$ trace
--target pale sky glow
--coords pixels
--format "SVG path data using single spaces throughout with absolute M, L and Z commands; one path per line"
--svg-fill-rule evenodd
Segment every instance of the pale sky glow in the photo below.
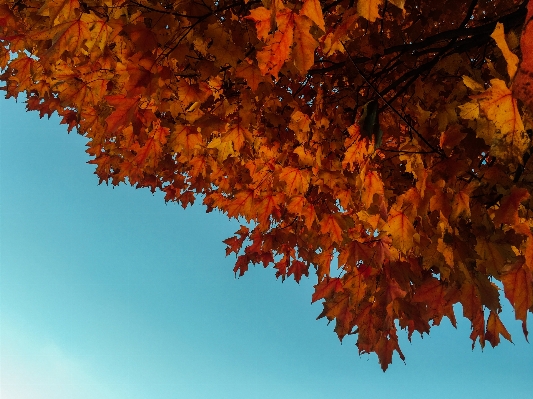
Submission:
M 25 331 L 15 329 L 9 320 L 2 319 L 2 398 L 29 399 L 40 398 L 44 399 L 67 398 L 85 399 L 102 398 L 116 398 L 120 397 L 91 374 L 90 366 L 80 359 L 66 353 L 56 344 L 39 337 L 27 336 Z
M 315 320 L 322 309 L 321 303 L 310 304 L 314 280 L 304 278 L 300 285 L 290 280 L 280 283 L 272 268 L 252 267 L 242 279 L 233 278 L 234 256 L 226 258 L 224 241 L 239 228 L 239 223 L 217 212 L 206 214 L 201 203 L 185 210 L 175 204 L 164 204 L 162 192 L 153 195 L 147 190 L 99 185 L 93 166 L 86 164 L 85 139 L 74 133 L 68 135 L 56 117 L 39 120 L 38 114 L 24 112 L 24 104 L 0 99 L 0 399 L 165 399 L 360 398 L 532 398 L 533 386 L 533 345 L 527 343 L 506 302 L 502 318 L 513 338 L 514 344 L 504 341 L 499 347 L 471 350 L 470 327 L 457 306 L 458 330 L 453 329 L 447 319 L 423 339 L 416 335 L 409 344 L 403 331 L 399 332 L 406 365 L 397 356 L 386 374 L 381 371 L 375 355 L 358 355 L 354 337 L 348 337 L 341 345 L 326 319 Z

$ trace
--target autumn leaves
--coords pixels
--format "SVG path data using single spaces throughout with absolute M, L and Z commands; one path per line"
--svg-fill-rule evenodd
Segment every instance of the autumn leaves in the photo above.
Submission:
M 454 304 L 461 303 L 473 329 L 472 341 L 496 345 L 501 337 L 511 339 L 499 319 L 499 290 L 492 280 L 502 281 L 504 292 L 524 325 L 533 305 L 532 166 L 528 163 L 532 141 L 525 132 L 533 126 L 527 107 L 531 85 L 531 5 L 524 33 L 509 21 L 523 14 L 524 2 L 470 2 L 443 0 L 439 3 L 374 0 L 343 1 L 295 0 L 173 2 L 49 0 L 23 3 L 0 0 L 0 65 L 8 96 L 27 93 L 28 108 L 44 115 L 57 112 L 70 129 L 75 128 L 88 139 L 88 151 L 100 180 L 165 191 L 165 200 L 188 205 L 200 197 L 209 210 L 217 209 L 249 223 L 225 241 L 228 252 L 238 255 L 234 271 L 242 276 L 252 264 L 273 265 L 277 277 L 299 280 L 315 268 L 317 279 L 312 301 L 324 299 L 324 317 L 335 321 L 338 337 L 356 333 L 360 352 L 376 352 L 384 370 L 399 350 L 397 328 L 426 333 L 446 315 L 455 324 Z
M 262 7 L 252 9 L 248 18 L 255 23 L 258 38 L 266 45 L 258 51 L 257 56 L 258 66 L 263 76 L 269 74 L 277 79 L 280 71 L 286 62 L 291 60 L 299 73 L 303 77 L 315 63 L 315 51 L 320 44 L 311 32 L 316 26 L 321 32 L 326 33 L 326 28 L 320 0 L 304 0 L 300 9 L 296 12 L 292 9 L 286 7 L 281 0 L 271 0 L 270 8 Z M 336 49 L 344 51 L 340 40 L 344 38 L 348 29 L 356 20 L 356 14 L 352 14 L 334 32 L 330 32 L 321 39 L 323 41 L 322 50 L 328 53 Z M 379 9 L 383 4 L 385 0 L 359 0 L 357 6 L 357 13 L 368 21 L 373 22 L 379 17 Z M 396 0 L 391 3 L 403 10 L 405 0 Z

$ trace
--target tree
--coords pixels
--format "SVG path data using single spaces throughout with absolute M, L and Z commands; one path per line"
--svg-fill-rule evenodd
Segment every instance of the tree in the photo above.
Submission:
M 228 240 L 226 253 L 238 255 L 234 272 L 242 276 L 251 264 L 274 265 L 276 277 L 300 279 L 313 267 L 318 280 L 311 301 L 325 300 L 321 316 L 333 321 L 339 338 L 356 333 L 359 353 L 376 352 L 385 371 L 396 350 L 403 360 L 396 329 L 423 334 L 447 316 L 455 326 L 454 304 L 462 304 L 463 314 L 472 323 L 472 343 L 497 345 L 502 337 L 512 340 L 500 319 L 500 290 L 509 300 L 527 338 L 526 314 L 533 311 L 533 199 L 530 195 L 533 181 L 532 149 L 533 121 L 533 5 L 523 0 L 420 1 L 410 0 L 207 0 L 187 2 L 144 0 L 0 0 L 0 65 L 7 99 L 25 92 L 27 109 L 40 111 L 41 117 L 57 112 L 68 127 L 84 135 L 100 182 L 123 183 L 165 191 L 167 201 L 178 201 L 185 207 L 201 195 L 208 212 L 217 209 L 247 222 Z M 333 259 L 338 258 L 338 271 L 330 270 Z

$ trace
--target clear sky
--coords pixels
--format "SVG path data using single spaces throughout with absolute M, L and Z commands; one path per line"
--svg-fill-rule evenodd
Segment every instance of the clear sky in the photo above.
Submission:
M 276 280 L 273 269 L 252 268 L 239 280 L 232 273 L 235 257 L 226 258 L 223 241 L 239 228 L 238 222 L 216 212 L 206 214 L 201 203 L 185 210 L 175 204 L 165 204 L 162 193 L 152 194 L 147 190 L 99 185 L 93 166 L 86 164 L 85 139 L 74 133 L 68 134 L 56 117 L 39 120 L 38 114 L 24 112 L 24 104 L 0 99 L 0 246 L 0 368 L 0 398 L 5 399 L 97 399 L 340 398 L 533 398 L 533 344 L 527 344 L 509 306 L 505 304 L 502 318 L 513 338 L 514 344 L 504 341 L 497 348 L 471 349 L 470 326 L 457 306 L 458 330 L 454 329 L 447 319 L 428 336 L 414 336 L 411 344 L 402 332 L 401 346 L 406 357 L 406 365 L 396 356 L 386 374 L 381 371 L 375 355 L 358 355 L 354 336 L 345 339 L 341 345 L 326 319 L 315 320 L 323 305 L 310 303 L 314 279 L 305 279 L 300 283 Z M 533 332 L 531 313 L 529 329 Z

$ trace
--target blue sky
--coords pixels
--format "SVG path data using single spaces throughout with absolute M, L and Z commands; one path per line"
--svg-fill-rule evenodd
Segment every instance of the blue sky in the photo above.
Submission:
M 381 371 L 375 355 L 359 356 L 353 336 L 340 343 L 326 319 L 315 320 L 323 306 L 310 303 L 314 280 L 306 278 L 300 283 L 276 280 L 273 269 L 251 268 L 245 276 L 236 280 L 232 271 L 235 257 L 226 257 L 222 240 L 234 234 L 240 224 L 217 212 L 206 214 L 200 203 L 185 210 L 174 204 L 165 204 L 162 194 L 120 186 L 99 185 L 92 165 L 86 164 L 85 139 L 73 133 L 69 135 L 56 117 L 40 120 L 37 113 L 25 113 L 24 104 L 0 99 L 0 398 L 5 399 L 49 399 L 297 398 L 531 398 L 533 389 L 533 345 L 526 343 L 519 325 L 507 303 L 502 318 L 513 338 L 514 344 L 504 341 L 497 348 L 471 349 L 470 327 L 458 308 L 458 330 L 454 329 L 446 319 L 427 336 L 415 336 L 410 344 L 403 333 L 401 345 L 406 358 L 406 365 L 397 356 L 386 374 Z

